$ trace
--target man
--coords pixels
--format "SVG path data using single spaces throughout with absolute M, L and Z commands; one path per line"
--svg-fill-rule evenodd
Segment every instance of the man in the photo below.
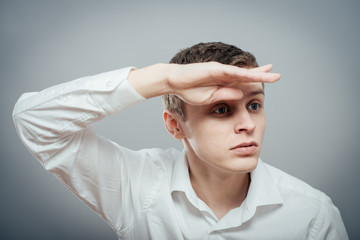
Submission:
M 254 56 L 234 46 L 221 43 L 201 43 L 181 51 L 175 55 L 170 64 L 157 64 L 141 69 L 127 68 L 80 79 L 46 89 L 42 92 L 24 94 L 15 106 L 13 117 L 20 138 L 37 159 L 83 201 L 101 216 L 116 232 L 120 239 L 347 239 L 347 234 L 339 212 L 326 195 L 295 178 L 263 162 L 259 158 L 265 127 L 264 96 L 264 82 L 274 82 L 280 79 L 280 74 L 270 73 L 272 65 L 258 66 Z M 92 123 L 145 99 L 163 95 L 164 103 L 164 122 L 169 133 L 184 143 L 184 151 L 153 149 L 134 151 L 127 149 L 97 135 L 91 128 Z

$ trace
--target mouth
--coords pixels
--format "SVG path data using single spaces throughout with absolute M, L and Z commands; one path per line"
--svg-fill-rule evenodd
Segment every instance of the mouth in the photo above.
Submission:
M 238 148 L 254 147 L 256 147 L 259 145 L 255 142 L 249 142 L 247 143 L 242 143 L 230 149 L 231 150 Z
M 246 143 L 242 143 L 230 149 L 232 151 L 236 153 L 236 154 L 243 155 L 252 155 L 256 153 L 258 145 L 256 142 L 244 142 Z

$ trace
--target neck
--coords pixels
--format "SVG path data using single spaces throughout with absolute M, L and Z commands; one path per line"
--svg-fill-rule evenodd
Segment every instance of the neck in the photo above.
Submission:
M 237 173 L 227 172 L 207 165 L 200 160 L 197 160 L 188 155 L 189 170 L 190 178 L 192 186 L 198 197 L 210 207 L 219 220 L 229 211 L 232 209 L 240 206 L 246 197 L 250 181 L 250 173 Z

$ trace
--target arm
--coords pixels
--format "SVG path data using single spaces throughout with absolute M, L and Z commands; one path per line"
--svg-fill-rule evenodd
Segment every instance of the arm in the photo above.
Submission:
M 130 206 L 126 201 L 121 201 L 124 196 L 129 196 L 128 189 L 121 187 L 127 177 L 127 164 L 119 159 L 128 159 L 126 154 L 131 155 L 130 150 L 125 149 L 95 134 L 90 125 L 94 122 L 143 100 L 145 100 L 125 81 L 131 68 L 128 68 L 83 78 L 55 86 L 36 93 L 29 93 L 22 95 L 16 104 L 13 113 L 13 118 L 18 135 L 30 152 L 38 159 L 45 169 L 52 173 L 78 197 L 94 210 L 116 230 L 124 228 L 124 223 L 119 214 L 126 204 L 129 210 Z M 128 216 L 122 211 L 123 217 Z
M 82 78 L 48 88 L 40 92 L 23 94 L 17 102 L 13 111 L 13 118 L 18 134 L 30 151 L 47 167 L 47 161 L 50 160 L 53 154 L 62 149 L 61 145 L 66 145 L 68 140 L 84 129 L 92 123 L 101 119 L 108 115 L 112 114 L 143 100 L 141 96 L 129 86 L 126 79 L 131 68 L 128 68 Z M 59 146 L 54 149 L 53 143 Z

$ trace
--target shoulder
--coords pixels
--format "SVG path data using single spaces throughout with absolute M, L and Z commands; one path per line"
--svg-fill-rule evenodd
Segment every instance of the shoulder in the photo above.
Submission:
M 282 200 L 282 208 L 284 212 L 293 216 L 297 216 L 305 222 L 312 222 L 324 213 L 325 210 L 330 211 L 335 209 L 337 210 L 329 196 L 317 189 L 311 186 L 305 182 L 281 170 L 266 163 L 264 163 L 264 167 L 269 175 L 270 178 L 275 188 L 281 196 Z
M 133 156 L 131 160 L 128 164 L 133 169 L 138 170 L 140 165 L 144 166 L 144 170 L 148 170 L 152 169 L 158 173 L 164 172 L 169 173 L 173 168 L 175 162 L 181 155 L 181 151 L 174 148 L 163 149 L 159 148 L 146 148 L 139 150 L 129 150 L 125 151 L 129 156 Z M 124 147 L 119 147 L 122 148 L 124 151 Z
M 173 165 L 177 158 L 181 155 L 181 151 L 178 150 L 174 148 L 163 149 L 159 148 L 149 148 L 147 149 L 143 149 L 136 151 L 138 155 L 139 154 L 145 157 L 153 162 L 157 164 L 166 165 Z
M 303 225 L 303 229 L 308 229 L 308 237 L 311 239 L 347 239 L 347 235 L 339 210 L 333 203 L 330 197 L 321 191 L 311 186 L 305 182 L 279 169 L 268 164 L 264 163 L 265 168 L 269 174 L 283 199 L 282 209 L 282 213 L 288 216 L 292 216 L 296 221 L 298 226 Z
M 315 202 L 331 201 L 327 195 L 321 191 L 311 186 L 306 182 L 283 171 L 277 168 L 266 163 L 263 163 L 265 168 L 271 177 L 275 185 L 283 196 L 283 197 L 287 197 L 289 195 L 293 195 L 299 197 L 306 198 Z
M 140 179 L 147 177 L 150 179 L 158 179 L 159 175 L 168 174 L 172 169 L 175 161 L 182 152 L 174 148 L 163 149 L 159 148 L 145 148 L 137 150 L 132 149 L 122 146 L 117 143 L 99 136 L 96 138 L 91 138 L 98 143 L 96 143 L 97 149 L 91 148 L 92 153 L 90 154 L 88 148 L 84 148 L 86 156 L 96 156 L 102 159 L 102 164 L 108 165 L 107 169 L 111 169 L 114 171 L 121 171 L 120 175 L 127 176 L 131 179 Z
M 166 163 L 173 162 L 178 155 L 182 152 L 174 148 L 163 149 L 161 148 L 152 148 L 132 149 L 128 148 L 110 140 L 99 136 L 96 140 L 99 148 L 104 149 L 108 152 L 113 152 L 114 157 L 126 161 L 130 161 L 130 165 L 133 163 L 135 166 L 140 163 L 145 161 L 150 164 L 161 164 Z

